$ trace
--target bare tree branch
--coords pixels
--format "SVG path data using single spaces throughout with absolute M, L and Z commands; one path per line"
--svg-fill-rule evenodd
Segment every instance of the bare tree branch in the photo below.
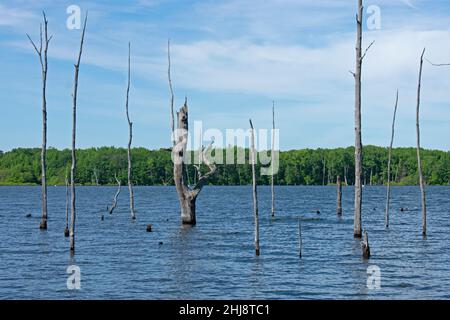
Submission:
M 433 66 L 438 66 L 436 67 L 445 66 L 450 66 L 450 63 L 443 63 L 437 64 L 430 61 L 429 59 L 425 58 L 423 59 L 425 60 L 431 64 Z
M 365 50 L 361 58 L 362 61 L 365 57 L 368 51 L 372 46 L 375 42 L 375 40 L 370 43 L 370 44 Z

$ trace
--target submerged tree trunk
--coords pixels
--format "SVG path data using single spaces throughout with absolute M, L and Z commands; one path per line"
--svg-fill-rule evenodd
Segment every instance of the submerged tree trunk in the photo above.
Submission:
M 41 160 L 41 182 L 42 204 L 42 218 L 40 224 L 40 230 L 47 230 L 47 221 L 48 217 L 47 210 L 47 193 L 46 170 L 47 133 L 47 112 L 46 89 L 47 79 L 48 61 L 47 57 L 48 47 L 51 38 L 48 37 L 48 21 L 46 18 L 45 12 L 43 12 L 44 30 L 44 35 L 41 24 L 40 29 L 40 38 L 39 49 L 28 34 L 27 35 L 39 58 L 41 67 L 42 81 L 42 137 Z
M 255 247 L 255 252 L 256 256 L 260 255 L 259 232 L 259 226 L 258 205 L 257 194 L 256 171 L 256 154 L 254 138 L 254 130 L 253 125 L 251 120 L 249 120 L 250 125 L 251 129 L 251 146 L 250 150 L 251 154 L 252 176 L 253 201 L 254 217 L 255 231 L 254 235 L 255 237 L 254 241 Z
M 397 91 L 393 117 L 392 124 L 391 136 L 391 140 L 388 153 L 388 157 L 387 178 L 387 195 L 386 204 L 385 221 L 385 225 L 387 229 L 389 226 L 389 219 L 390 199 L 390 195 L 391 167 L 392 150 L 394 138 L 395 130 L 395 122 L 398 103 L 398 89 Z
M 426 205 L 425 184 L 422 170 L 422 166 L 420 154 L 420 128 L 419 124 L 420 108 L 421 83 L 423 63 L 423 59 L 425 51 L 424 47 L 420 60 L 419 76 L 418 83 L 417 96 L 416 119 L 417 144 L 417 153 L 418 169 L 419 181 L 421 193 L 422 215 L 422 233 L 424 237 L 426 234 Z
M 357 29 L 356 52 L 356 67 L 354 75 L 355 81 L 355 188 L 354 211 L 355 209 L 354 218 L 354 238 L 361 238 L 362 234 L 361 207 L 362 203 L 362 187 L 361 183 L 362 163 L 362 150 L 361 127 L 361 78 L 362 56 L 362 29 L 363 9 L 362 0 L 358 0 Z
M 216 172 L 216 166 L 209 161 L 207 154 L 211 151 L 212 143 L 211 143 L 208 148 L 202 150 L 202 160 L 208 167 L 210 171 L 202 176 L 200 169 L 198 172 L 198 178 L 197 182 L 194 186 L 190 187 L 188 183 L 186 166 L 184 162 L 184 158 L 186 154 L 188 134 L 188 112 L 187 99 L 184 105 L 177 114 L 177 130 L 174 136 L 175 136 L 176 143 L 172 151 L 172 155 L 174 166 L 174 180 L 179 199 L 181 211 L 181 219 L 183 224 L 196 225 L 196 199 L 204 185 L 206 184 L 210 176 Z
M 132 178 L 132 162 L 131 155 L 132 133 L 132 127 L 133 123 L 130 121 L 128 105 L 129 100 L 130 82 L 130 75 L 131 71 L 130 62 L 130 57 L 131 45 L 129 42 L 128 63 L 128 78 L 126 96 L 126 114 L 127 120 L 129 127 L 129 139 L 127 152 L 128 164 L 128 185 L 129 189 L 130 205 L 131 217 L 133 220 L 136 219 L 134 204 L 134 196 Z
M 68 175 L 66 171 L 65 183 L 66 187 L 66 226 L 64 232 L 65 237 L 69 237 L 69 223 L 68 225 L 69 219 L 69 186 Z
M 274 156 L 275 149 L 274 151 L 275 145 L 274 146 L 275 136 L 275 116 L 274 107 L 275 103 L 273 101 L 272 116 L 273 120 L 272 137 L 272 141 L 271 160 L 271 186 L 272 206 L 271 210 L 272 216 L 273 218 L 275 215 L 275 204 L 274 185 L 274 170 L 275 154 Z
M 213 162 L 211 164 L 207 154 L 211 149 L 213 141 L 206 149 L 202 147 L 202 161 L 209 167 L 209 172 L 203 175 L 200 170 L 201 162 L 199 165 L 197 181 L 193 187 L 189 186 L 187 172 L 187 168 L 184 162 L 184 158 L 186 154 L 188 134 L 188 114 L 187 97 L 183 106 L 177 113 L 177 129 L 175 133 L 174 125 L 175 121 L 173 108 L 174 104 L 174 96 L 172 87 L 171 76 L 170 41 L 168 43 L 168 79 L 171 96 L 170 103 L 171 123 L 173 147 L 172 150 L 173 172 L 173 176 L 180 204 L 182 224 L 192 225 L 196 225 L 196 199 L 204 185 L 207 183 L 209 178 L 216 172 L 217 168 Z
M 75 251 L 75 232 L 76 210 L 76 197 L 75 182 L 76 160 L 76 120 L 77 100 L 78 80 L 79 70 L 81 59 L 83 47 L 86 26 L 88 17 L 86 12 L 86 14 L 80 44 L 78 59 L 76 64 L 74 65 L 75 69 L 74 84 L 72 97 L 73 99 L 73 107 L 72 116 L 73 120 L 72 135 L 72 151 L 71 178 L 71 222 L 69 234 L 70 238 L 70 251 L 73 255 Z
M 340 215 L 342 214 L 342 187 L 341 178 L 338 174 L 337 179 L 337 214 Z
M 121 191 L 121 182 L 117 177 L 117 175 L 115 175 L 115 179 L 118 185 L 118 189 L 114 197 L 112 206 L 109 209 L 108 207 L 109 214 L 112 214 L 115 209 L 117 205 L 117 200 L 119 195 Z

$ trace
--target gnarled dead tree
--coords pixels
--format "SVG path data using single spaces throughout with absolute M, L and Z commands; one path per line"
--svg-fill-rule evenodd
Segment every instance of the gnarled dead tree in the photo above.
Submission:
M 81 59 L 84 41 L 86 27 L 88 16 L 87 12 L 86 15 L 82 32 L 80 43 L 80 47 L 77 61 L 74 66 L 75 70 L 74 80 L 73 95 L 72 93 L 73 103 L 72 118 L 73 122 L 72 133 L 72 149 L 71 153 L 72 157 L 71 170 L 71 178 L 70 176 L 71 184 L 71 222 L 69 234 L 70 238 L 70 251 L 73 255 L 75 251 L 75 232 L 76 210 L 76 197 L 75 182 L 76 160 L 76 124 L 77 100 L 78 82 L 79 70 Z
M 250 156 L 252 168 L 252 177 L 253 185 L 252 183 L 253 195 L 254 222 L 255 232 L 254 231 L 255 240 L 254 238 L 255 252 L 256 256 L 260 255 L 259 231 L 258 201 L 257 198 L 257 193 L 256 170 L 256 154 L 254 138 L 254 130 L 253 125 L 251 119 L 249 121 L 251 129 L 250 134 L 250 140 L 251 144 L 250 151 Z
M 419 181 L 421 193 L 422 217 L 422 233 L 424 237 L 426 234 L 426 202 L 425 187 L 425 183 L 422 170 L 422 166 L 420 154 L 420 126 L 419 122 L 420 112 L 420 107 L 421 85 L 422 73 L 424 56 L 425 52 L 425 48 L 424 48 L 421 55 L 420 60 L 419 74 L 418 83 L 417 94 L 416 117 L 416 122 L 417 144 L 417 153 L 418 169 Z
M 177 129 L 174 136 L 176 143 L 173 148 L 172 155 L 174 166 L 174 180 L 180 203 L 182 224 L 196 225 L 196 199 L 204 185 L 205 185 L 210 177 L 216 172 L 216 168 L 215 164 L 210 162 L 208 155 L 212 147 L 212 142 L 207 148 L 202 150 L 202 160 L 207 166 L 209 170 L 206 174 L 202 174 L 200 170 L 198 170 L 198 178 L 196 184 L 193 186 L 189 186 L 187 176 L 187 169 L 184 161 L 187 150 L 188 128 L 188 112 L 187 99 L 184 105 L 177 113 Z
M 387 229 L 389 226 L 389 220 L 390 198 L 390 192 L 391 170 L 391 166 L 392 150 L 394 138 L 395 130 L 395 125 L 396 115 L 398 103 L 398 89 L 397 91 L 393 117 L 391 135 L 391 140 L 388 153 L 388 158 L 387 179 L 387 195 L 386 204 L 385 221 L 385 225 Z
M 203 187 L 211 176 L 215 173 L 217 169 L 214 163 L 210 162 L 208 155 L 212 147 L 212 142 L 206 149 L 202 147 L 202 152 L 201 159 L 205 163 L 209 170 L 206 174 L 202 174 L 200 168 L 201 162 L 197 170 L 198 176 L 196 184 L 191 187 L 188 182 L 187 169 L 184 160 L 187 150 L 188 128 L 188 114 L 187 97 L 183 106 L 177 113 L 177 129 L 175 132 L 174 123 L 175 123 L 173 105 L 174 107 L 174 98 L 171 76 L 170 41 L 168 44 L 168 79 L 171 96 L 170 102 L 171 124 L 173 144 L 172 155 L 172 160 L 174 164 L 173 170 L 173 177 L 179 199 L 181 211 L 181 219 L 183 224 L 196 225 L 196 199 Z
M 39 49 L 28 34 L 27 35 L 39 58 L 41 67 L 42 81 L 42 123 L 43 121 L 42 133 L 41 166 L 42 209 L 42 218 L 40 224 L 40 229 L 45 230 L 47 229 L 47 194 L 46 171 L 46 161 L 47 139 L 47 111 L 46 90 L 47 78 L 48 62 L 47 58 L 48 46 L 52 36 L 48 37 L 48 21 L 46 18 L 45 12 L 43 12 L 44 32 L 41 23 L 40 28 L 40 38 Z
M 111 214 L 112 214 L 117 205 L 117 200 L 119 195 L 121 191 L 121 182 L 117 177 L 117 175 L 115 175 L 115 179 L 118 185 L 118 188 L 114 197 L 112 205 L 110 208 L 108 206 L 107 209 L 110 215 Z
M 131 155 L 132 133 L 132 127 L 133 123 L 130 121 L 128 104 L 129 102 L 130 81 L 131 70 L 130 61 L 131 45 L 129 42 L 128 63 L 128 78 L 126 96 L 126 114 L 127 120 L 129 127 L 129 139 L 127 152 L 128 162 L 128 185 L 129 189 L 130 205 L 131 217 L 134 221 L 136 218 L 134 206 L 134 196 L 132 180 L 132 162 Z

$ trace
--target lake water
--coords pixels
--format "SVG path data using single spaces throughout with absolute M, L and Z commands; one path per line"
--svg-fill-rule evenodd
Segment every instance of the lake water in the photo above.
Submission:
M 270 218 L 270 187 L 259 187 L 261 257 L 255 257 L 253 243 L 252 187 L 208 187 L 204 188 L 197 201 L 197 227 L 181 227 L 178 201 L 174 187 L 135 187 L 137 220 L 132 223 L 129 212 L 127 188 L 122 188 L 118 206 L 113 215 L 106 213 L 106 205 L 111 204 L 116 187 L 77 187 L 76 255 L 70 257 L 68 238 L 64 238 L 65 216 L 65 187 L 49 187 L 49 214 L 48 231 L 39 231 L 40 211 L 40 187 L 0 187 L 0 299 L 450 299 L 450 187 L 428 187 L 428 237 L 423 239 L 421 233 L 421 218 L 418 187 L 393 187 L 390 230 L 384 229 L 385 187 L 364 187 L 363 228 L 368 230 L 372 256 L 369 260 L 362 259 L 360 241 L 353 238 L 353 187 L 343 187 L 343 217 L 338 219 L 335 212 L 336 192 L 335 187 L 276 186 L 276 218 Z M 70 265 L 78 265 L 81 271 L 81 290 L 68 290 L 66 283 L 68 275 L 65 269 Z M 369 290 L 367 286 L 367 268 L 374 265 L 381 270 L 381 288 Z M 298 220 L 301 216 L 303 248 L 301 260 L 298 254 Z M 153 224 L 153 232 L 146 233 L 146 224 Z M 104 222 L 99 218 L 104 213 Z M 409 210 L 400 212 L 401 207 Z

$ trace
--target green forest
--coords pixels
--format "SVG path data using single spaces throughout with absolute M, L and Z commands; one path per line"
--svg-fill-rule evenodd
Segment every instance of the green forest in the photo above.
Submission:
M 282 151 L 279 155 L 279 170 L 275 177 L 275 184 L 284 185 L 325 185 L 334 184 L 339 174 L 345 184 L 352 185 L 354 180 L 354 147 L 329 149 L 309 149 Z M 127 179 L 127 152 L 125 148 L 103 147 L 77 150 L 76 183 L 80 185 L 115 185 L 115 174 L 124 183 Z M 0 185 L 40 185 L 41 170 L 40 161 L 40 148 L 19 148 L 6 152 L 0 152 Z M 134 185 L 173 185 L 171 149 L 148 150 L 144 148 L 134 148 L 132 152 L 133 174 Z M 367 185 L 378 185 L 385 184 L 387 180 L 387 166 L 388 148 L 366 145 L 363 150 L 363 182 Z M 396 185 L 416 185 L 418 181 L 416 148 L 394 148 L 393 152 L 391 178 Z M 434 150 L 423 150 L 421 154 L 426 183 L 430 185 L 450 185 L 450 152 Z M 249 150 L 238 149 L 245 154 L 246 164 L 219 164 L 217 172 L 210 180 L 211 185 L 247 185 L 252 183 L 251 168 L 248 160 Z M 71 161 L 70 149 L 60 150 L 50 148 L 47 153 L 47 180 L 49 185 L 64 185 Z M 188 181 L 195 183 L 197 169 L 192 165 L 188 165 Z M 270 184 L 270 176 L 258 175 L 258 184 Z M 220 149 L 213 152 L 224 152 L 233 152 L 237 158 L 238 148 L 226 150 Z M 204 164 L 199 170 L 207 170 Z

